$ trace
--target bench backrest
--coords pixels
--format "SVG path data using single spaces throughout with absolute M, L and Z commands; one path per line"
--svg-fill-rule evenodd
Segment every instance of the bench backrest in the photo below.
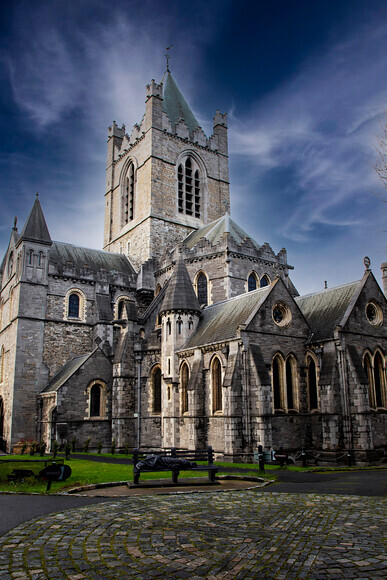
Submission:
M 141 451 L 138 449 L 133 449 L 133 464 L 136 465 L 140 461 L 144 459 L 150 455 L 156 455 L 164 457 L 171 457 L 182 458 L 186 459 L 190 461 L 206 461 L 209 465 L 213 464 L 214 458 L 213 448 L 209 445 L 206 449 L 202 450 L 183 450 L 174 448 L 154 451 L 153 450 Z

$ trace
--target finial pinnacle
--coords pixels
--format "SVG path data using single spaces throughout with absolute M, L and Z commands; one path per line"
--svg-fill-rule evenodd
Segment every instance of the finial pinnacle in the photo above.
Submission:
M 170 72 L 169 63 L 170 56 L 169 51 L 173 46 L 174 45 L 168 45 L 170 46 L 166 47 L 166 51 L 167 51 L 165 55 L 166 59 L 166 71 L 169 72 Z
M 370 271 L 371 260 L 369 260 L 371 259 L 367 256 L 366 255 L 363 262 L 366 268 L 366 271 Z
M 36 198 L 39 198 L 39 194 L 37 191 L 36 196 Z
M 17 228 L 17 216 L 15 216 L 13 224 L 13 229 L 16 230 Z

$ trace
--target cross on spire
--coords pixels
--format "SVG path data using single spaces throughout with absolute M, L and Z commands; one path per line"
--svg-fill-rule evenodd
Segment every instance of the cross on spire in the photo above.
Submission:
M 166 48 L 166 52 L 167 51 L 165 55 L 166 59 L 166 71 L 169 72 L 170 72 L 169 66 L 169 62 L 170 56 L 169 51 L 173 46 L 174 45 L 170 45 Z

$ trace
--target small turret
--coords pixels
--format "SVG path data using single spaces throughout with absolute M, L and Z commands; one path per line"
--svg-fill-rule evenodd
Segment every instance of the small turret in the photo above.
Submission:
M 178 359 L 175 353 L 183 346 L 195 331 L 197 327 L 201 311 L 200 306 L 182 256 L 180 256 L 168 285 L 160 311 L 162 326 L 162 371 L 164 378 L 168 377 L 175 383 L 178 379 Z

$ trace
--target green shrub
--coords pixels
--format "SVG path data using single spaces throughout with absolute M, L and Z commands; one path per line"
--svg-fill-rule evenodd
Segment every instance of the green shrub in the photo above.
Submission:
M 111 449 L 111 454 L 115 455 L 116 445 L 116 439 L 114 439 L 112 440 Z
M 90 442 L 90 438 L 89 438 L 84 442 L 83 451 L 86 453 L 88 453 L 89 449 Z
M 102 450 L 102 444 L 100 441 L 97 445 L 97 450 L 98 454 L 100 454 Z

